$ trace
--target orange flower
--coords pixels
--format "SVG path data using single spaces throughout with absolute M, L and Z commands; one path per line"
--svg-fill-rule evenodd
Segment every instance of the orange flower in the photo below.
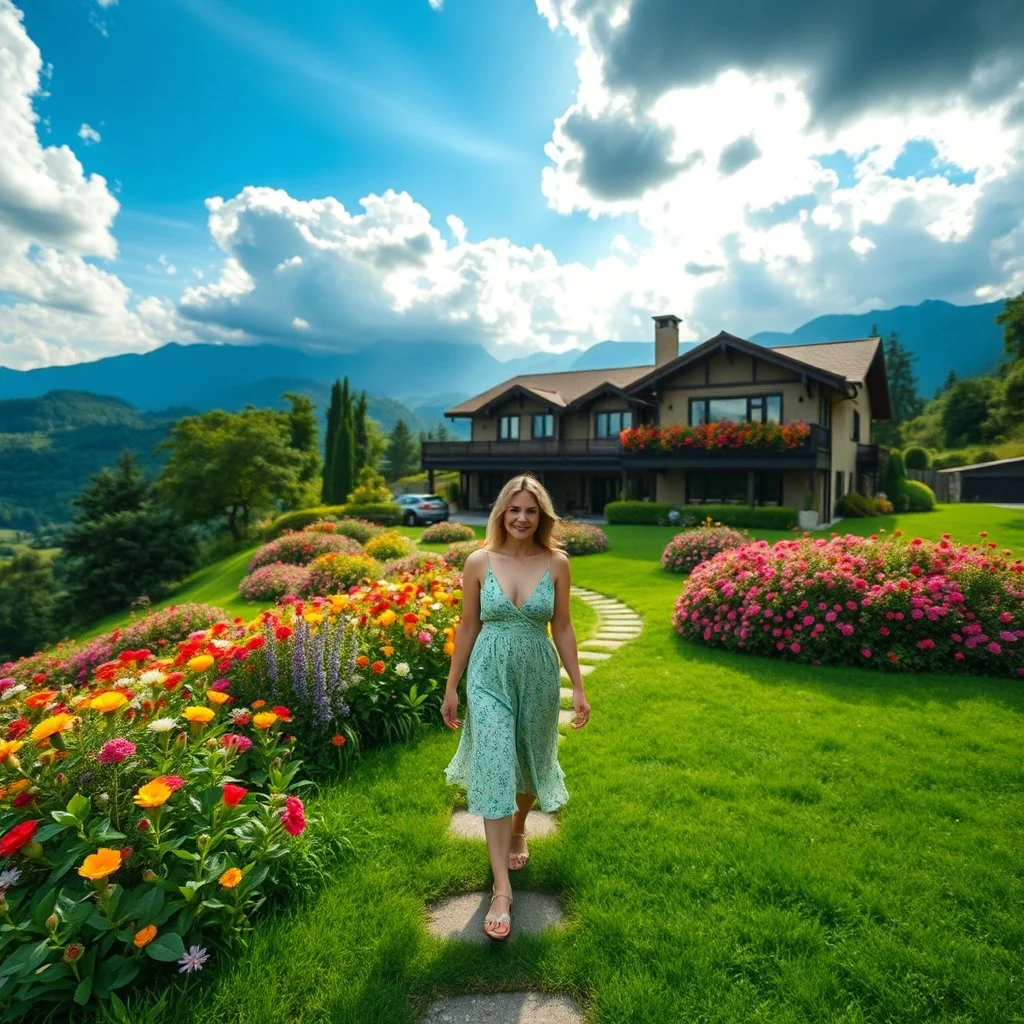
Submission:
M 375 674 L 381 674 L 385 671 L 386 667 L 385 663 L 382 661 L 374 661 L 371 665 L 371 671 Z
M 242 871 L 236 867 L 231 867 L 223 872 L 219 879 L 219 884 L 223 887 L 229 889 L 235 888 L 240 882 L 243 876 Z
M 346 737 L 341 734 L 335 734 L 331 740 L 332 744 L 336 747 L 341 747 L 346 741 Z
M 390 609 L 386 610 L 378 617 L 377 622 L 380 626 L 386 628 L 395 622 L 396 618 L 395 612 Z
M 78 874 L 86 879 L 97 880 L 105 878 L 116 871 L 121 867 L 122 861 L 120 850 L 100 847 L 95 854 L 87 856 L 78 870 Z
M 191 722 L 201 724 L 207 723 L 214 718 L 215 713 L 213 709 L 207 707 L 197 706 L 190 706 L 182 709 L 182 716 Z
M 264 729 L 268 729 L 279 720 L 277 715 L 273 712 L 262 712 L 257 714 L 253 718 L 253 723 L 257 728 Z
M 394 652 L 394 647 L 389 644 L 381 647 L 381 651 L 386 658 L 391 656 Z
M 26 707 L 35 709 L 43 707 L 52 701 L 57 695 L 57 690 L 47 689 L 32 694 L 27 697 L 24 702 Z
M 17 780 L 9 785 L 0 789 L 0 801 L 10 796 L 13 796 L 27 788 L 32 784 L 30 779 L 21 778 Z
M 31 738 L 37 743 L 65 730 L 74 717 L 69 714 L 63 713 L 43 719 L 32 731 Z
M 193 657 L 187 663 L 189 668 L 196 672 L 201 672 L 206 670 L 214 664 L 214 659 L 211 655 L 205 654 Z
M 207 698 L 208 702 L 217 706 L 220 706 L 226 703 L 230 698 L 228 694 L 221 691 L 212 690 L 207 693 Z
M 142 948 L 149 944 L 157 934 L 157 929 L 155 925 L 148 925 L 136 932 L 133 942 L 136 948 Z
M 100 694 L 89 701 L 89 707 L 102 713 L 108 713 L 116 711 L 128 704 L 128 699 L 123 693 L 115 691 L 110 691 Z
M 366 655 L 361 655 L 357 657 L 356 662 L 357 667 L 362 668 L 366 668 L 369 664 L 369 659 Z
M 134 803 L 138 806 L 149 809 L 162 806 L 172 795 L 173 789 L 161 780 L 157 779 L 141 786 L 134 798 Z
M 3 763 L 7 758 L 16 754 L 24 745 L 24 741 L 0 741 L 0 763 Z
M 266 706 L 266 701 L 262 699 L 257 700 L 252 702 L 252 708 L 257 709 Z
M 443 653 L 451 658 L 454 652 L 454 643 L 450 642 L 446 642 L 443 646 Z

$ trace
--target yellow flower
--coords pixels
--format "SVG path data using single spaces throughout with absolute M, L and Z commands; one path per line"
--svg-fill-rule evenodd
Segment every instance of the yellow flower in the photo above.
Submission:
M 167 784 L 158 779 L 142 785 L 134 798 L 134 803 L 138 806 L 149 809 L 162 806 L 170 797 L 173 791 Z
M 74 717 L 70 714 L 62 713 L 44 719 L 32 729 L 31 738 L 37 743 L 65 730 Z
M 454 652 L 454 642 L 446 642 L 443 647 L 443 653 L 448 656 L 452 656 Z
M 428 594 L 422 594 L 419 598 L 420 603 L 428 604 L 433 603 L 434 599 L 432 595 Z
M 157 929 L 155 925 L 148 925 L 136 932 L 133 942 L 136 948 L 142 948 L 149 944 L 157 934 Z
M 386 628 L 393 624 L 396 618 L 395 612 L 390 609 L 386 609 L 377 619 L 377 623 L 382 627 Z
M 193 657 L 187 663 L 189 668 L 196 672 L 201 672 L 210 668 L 214 663 L 214 659 L 211 655 L 205 654 Z
M 310 611 L 310 612 L 305 613 L 304 617 L 306 621 L 312 625 L 316 625 L 322 622 L 323 616 L 317 612 Z
M 278 721 L 278 716 L 273 712 L 263 712 L 256 714 L 253 718 L 253 723 L 257 728 L 264 729 L 270 728 L 274 723 Z
M 118 870 L 122 862 L 120 850 L 100 847 L 96 853 L 87 856 L 78 870 L 78 874 L 86 879 L 97 880 L 102 879 Z
M 104 713 L 108 713 L 116 711 L 128 704 L 128 699 L 123 693 L 110 691 L 102 693 L 90 700 L 88 706 L 93 709 Z
M 219 884 L 225 888 L 232 889 L 236 887 L 242 879 L 243 876 L 241 870 L 236 867 L 232 867 L 223 872 L 219 879 Z
M 394 652 L 394 647 L 389 644 L 381 646 L 381 651 L 385 657 L 390 657 Z
M 0 763 L 4 762 L 7 758 L 16 754 L 24 745 L 24 741 L 8 741 L 0 742 Z
M 212 704 L 219 706 L 223 705 L 230 699 L 228 694 L 221 691 L 212 690 L 207 693 L 207 700 Z
M 214 710 L 208 707 L 194 706 L 190 706 L 183 709 L 182 714 L 188 721 L 195 723 L 206 723 L 210 721 L 214 718 L 215 714 Z

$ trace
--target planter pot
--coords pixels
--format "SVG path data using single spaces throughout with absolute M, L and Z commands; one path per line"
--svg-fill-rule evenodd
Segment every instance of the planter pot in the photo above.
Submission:
M 817 510 L 800 510 L 798 513 L 798 524 L 800 529 L 805 530 L 813 530 L 817 529 L 819 523 Z

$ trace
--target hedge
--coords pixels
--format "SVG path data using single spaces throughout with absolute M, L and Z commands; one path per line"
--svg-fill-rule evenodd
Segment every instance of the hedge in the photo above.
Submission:
M 934 510 L 936 502 L 935 495 L 931 488 L 922 482 L 908 479 L 904 484 L 904 494 L 908 503 L 908 510 L 912 512 L 924 512 Z
M 339 506 L 339 516 L 346 516 L 354 518 L 358 518 L 385 525 L 396 525 L 400 523 L 402 511 L 400 505 L 393 503 L 375 503 L 373 504 L 351 504 Z
M 266 540 L 271 540 L 281 535 L 285 530 L 298 531 L 312 523 L 329 516 L 339 517 L 344 514 L 343 510 L 345 506 L 336 505 L 332 506 L 329 505 L 291 511 L 283 514 L 272 521 L 265 531 Z
M 675 510 L 683 517 L 692 518 L 696 523 L 708 517 L 722 525 L 740 528 L 788 530 L 797 524 L 797 514 L 794 509 L 785 507 L 753 507 L 742 505 L 705 505 L 679 506 L 662 503 L 634 501 L 608 502 L 603 511 L 609 524 L 657 525 L 659 519 L 667 517 L 669 512 Z M 678 528 L 680 522 L 667 524 Z
M 836 502 L 837 511 L 843 518 L 862 518 L 873 517 L 878 514 L 870 500 L 866 498 L 857 492 L 849 492 Z

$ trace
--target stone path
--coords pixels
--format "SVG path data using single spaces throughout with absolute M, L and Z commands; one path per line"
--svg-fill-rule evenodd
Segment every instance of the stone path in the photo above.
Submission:
M 581 1007 L 569 997 L 533 992 L 457 996 L 437 1001 L 426 1009 L 422 1024 L 583 1024 Z M 640 616 L 621 602 L 579 587 L 572 587 L 572 594 L 590 604 L 598 614 L 598 630 L 594 637 L 579 644 L 580 673 L 585 677 L 610 658 L 613 652 L 639 635 L 643 626 Z M 428 930 L 440 938 L 490 944 L 481 926 L 489 905 L 489 893 L 465 893 L 428 905 Z M 550 894 L 514 887 L 511 932 L 506 942 L 513 942 L 517 935 L 536 933 L 559 925 L 564 920 L 558 901 Z M 450 831 L 461 838 L 483 842 L 485 837 L 482 819 L 457 809 L 451 817 Z M 527 817 L 527 835 L 537 837 L 557 833 L 557 821 L 552 815 L 533 810 Z M 576 712 L 564 709 L 559 711 L 559 727 L 570 727 Z M 563 685 L 560 696 L 571 701 L 572 689 Z M 565 669 L 561 669 L 562 682 L 570 681 Z M 560 730 L 559 743 L 565 739 Z

